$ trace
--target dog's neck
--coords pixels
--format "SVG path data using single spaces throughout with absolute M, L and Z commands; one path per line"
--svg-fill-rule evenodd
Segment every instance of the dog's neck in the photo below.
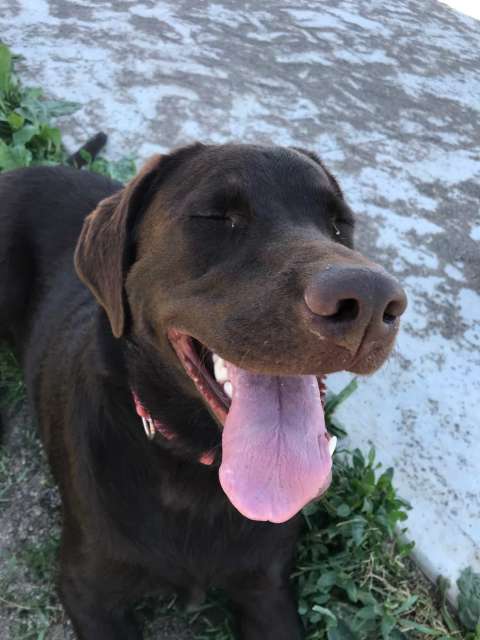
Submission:
M 165 424 L 159 420 L 154 419 L 141 402 L 136 392 L 132 390 L 132 395 L 137 413 L 141 421 L 147 438 L 152 441 L 157 434 L 158 434 L 167 440 L 175 440 L 176 434 Z M 213 451 L 208 451 L 200 456 L 198 461 L 202 464 L 211 465 L 215 460 L 215 455 Z
M 120 388 L 122 396 L 130 399 L 131 412 L 138 425 L 138 431 L 147 440 L 142 424 L 144 419 L 149 430 L 155 430 L 155 437 L 152 446 L 162 445 L 173 454 L 190 461 L 215 466 L 220 463 L 221 432 L 216 422 L 200 398 L 188 394 L 172 374 L 171 366 L 165 363 L 158 350 L 145 341 L 134 338 L 128 335 L 119 339 L 113 337 L 108 320 L 103 311 L 99 307 L 96 322 L 96 339 L 97 365 L 107 384 Z

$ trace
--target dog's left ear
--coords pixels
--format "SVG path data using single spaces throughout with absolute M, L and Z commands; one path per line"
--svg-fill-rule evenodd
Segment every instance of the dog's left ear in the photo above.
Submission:
M 123 334 L 125 326 L 125 314 L 124 283 L 129 264 L 130 243 L 131 231 L 138 217 L 148 204 L 153 194 L 155 178 L 159 175 L 161 156 L 157 155 L 147 162 L 138 175 L 117 193 L 101 201 L 93 212 L 89 214 L 85 220 L 76 248 L 74 262 L 77 274 L 92 292 L 98 302 L 104 309 L 109 319 L 114 337 L 118 338 Z

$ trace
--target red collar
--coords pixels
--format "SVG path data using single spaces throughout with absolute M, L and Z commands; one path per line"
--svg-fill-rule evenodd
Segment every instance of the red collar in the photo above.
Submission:
M 133 390 L 132 392 L 135 406 L 137 413 L 141 419 L 146 434 L 149 439 L 154 439 L 155 433 L 159 433 L 168 440 L 172 440 L 177 436 L 163 423 L 151 417 L 150 413 L 145 409 L 138 396 Z M 211 465 L 214 461 L 215 457 L 212 452 L 206 452 L 199 457 L 199 462 L 205 465 Z

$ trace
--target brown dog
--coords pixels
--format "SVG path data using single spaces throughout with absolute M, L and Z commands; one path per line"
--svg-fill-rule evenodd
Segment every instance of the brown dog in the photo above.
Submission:
M 288 579 L 303 506 L 327 489 L 331 473 L 331 443 L 326 432 L 317 377 L 340 369 L 369 374 L 380 366 L 390 352 L 406 302 L 404 291 L 383 269 L 352 249 L 353 218 L 337 183 L 315 155 L 300 150 L 241 145 L 207 146 L 197 144 L 151 160 L 126 188 L 94 174 L 63 168 L 32 168 L 0 175 L 0 336 L 9 339 L 21 356 L 30 397 L 63 501 L 60 592 L 80 640 L 136 640 L 142 637 L 129 612 L 129 605 L 145 593 L 175 591 L 194 598 L 210 585 L 226 589 L 238 613 L 239 636 L 245 640 L 294 640 L 304 637 Z

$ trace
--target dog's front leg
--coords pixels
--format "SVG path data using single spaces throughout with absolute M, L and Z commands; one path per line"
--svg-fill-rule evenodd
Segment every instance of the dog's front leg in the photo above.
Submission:
M 302 640 L 304 636 L 303 626 L 299 617 L 294 597 L 288 584 L 283 584 L 269 588 L 261 588 L 247 591 L 229 590 L 237 614 L 238 636 L 240 640 Z
M 129 610 L 130 598 L 135 597 L 134 590 L 127 576 L 113 572 L 110 565 L 102 567 L 96 566 L 94 571 L 92 565 L 74 566 L 69 563 L 62 563 L 59 585 L 60 597 L 73 625 L 78 640 L 142 640 L 143 636 Z

